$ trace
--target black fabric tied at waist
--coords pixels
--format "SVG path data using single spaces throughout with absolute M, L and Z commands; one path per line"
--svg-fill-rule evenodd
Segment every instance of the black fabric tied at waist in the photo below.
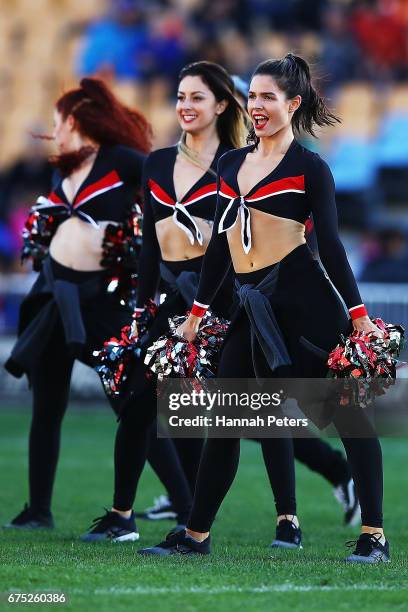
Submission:
M 242 286 L 236 278 L 235 285 L 240 304 L 244 307 L 250 321 L 251 332 L 251 346 L 253 363 L 256 377 L 259 377 L 260 368 L 258 364 L 256 345 L 256 341 L 260 346 L 269 366 L 272 371 L 281 366 L 291 365 L 291 360 L 289 355 L 281 332 L 275 317 L 272 307 L 268 298 L 275 292 L 279 274 L 279 263 L 256 285 L 250 284 L 243 284 Z
M 192 304 L 195 298 L 195 297 L 199 282 L 199 273 L 191 270 L 183 270 L 176 276 L 162 261 L 160 264 L 160 268 L 161 278 L 169 284 L 171 288 L 179 292 L 188 306 Z
M 6 369 L 16 377 L 20 377 L 25 373 L 30 372 L 40 357 L 41 353 L 51 334 L 59 314 L 62 321 L 66 343 L 70 348 L 73 357 L 80 357 L 86 342 L 86 332 L 81 311 L 81 303 L 97 296 L 101 289 L 101 277 L 99 273 L 93 277 L 79 284 L 60 279 L 55 279 L 50 258 L 48 256 L 44 261 L 41 275 L 34 286 L 32 291 L 33 295 L 42 294 L 50 294 L 50 298 L 22 331 L 18 338 L 9 358 L 5 365 Z M 29 294 L 28 298 L 33 297 Z

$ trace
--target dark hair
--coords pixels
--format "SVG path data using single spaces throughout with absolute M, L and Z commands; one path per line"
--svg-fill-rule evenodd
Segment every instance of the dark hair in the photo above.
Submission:
M 55 106 L 57 110 L 62 116 L 65 121 L 70 114 L 74 118 L 78 131 L 100 145 L 110 145 L 123 144 L 147 154 L 151 149 L 152 130 L 150 125 L 141 113 L 124 105 L 113 93 L 102 80 L 94 78 L 83 78 L 80 82 L 80 86 L 65 93 L 58 99 Z M 63 174 L 68 174 L 80 165 L 92 152 L 92 147 L 88 146 L 76 151 L 66 153 L 50 158 L 51 163 L 60 169 Z
M 252 76 L 261 75 L 269 75 L 274 79 L 281 90 L 285 92 L 287 99 L 300 95 L 302 99 L 300 106 L 294 113 L 292 120 L 292 125 L 295 132 L 305 131 L 315 137 L 314 125 L 323 126 L 331 126 L 340 121 L 339 117 L 330 111 L 325 102 L 313 86 L 309 65 L 304 59 L 289 52 L 284 58 L 276 60 L 270 59 L 259 64 L 255 70 Z M 258 142 L 254 129 L 252 128 L 248 140 Z
M 187 65 L 182 69 L 179 75 L 179 82 L 187 76 L 199 76 L 212 92 L 219 103 L 223 100 L 228 100 L 228 105 L 224 111 L 217 119 L 217 132 L 221 143 L 230 148 L 239 148 L 242 144 L 243 135 L 245 131 L 244 117 L 244 113 L 241 106 L 234 96 L 235 90 L 234 84 L 232 78 L 224 68 L 218 64 L 208 61 L 199 61 Z

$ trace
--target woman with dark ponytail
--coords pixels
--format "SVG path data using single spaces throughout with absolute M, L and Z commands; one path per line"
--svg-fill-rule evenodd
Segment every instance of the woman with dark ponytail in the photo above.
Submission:
M 248 110 L 253 126 L 249 146 L 224 154 L 218 165 L 219 194 L 213 234 L 204 259 L 199 286 L 190 317 L 177 331 L 191 341 L 195 338 L 202 318 L 231 262 L 235 271 L 238 306 L 222 350 L 218 374 L 219 378 L 325 378 L 327 373 L 327 355 L 338 343 L 340 334 L 348 335 L 352 329 L 381 333 L 368 317 L 338 234 L 334 181 L 329 168 L 322 159 L 299 144 L 295 137 L 302 130 L 314 135 L 314 126 L 332 125 L 339 120 L 327 107 L 312 85 L 309 67 L 302 58 L 289 54 L 282 59 L 265 61 L 256 68 L 251 81 L 248 99 Z M 333 411 L 332 420 L 340 435 L 347 454 L 361 507 L 362 531 L 354 552 L 345 559 L 352 563 L 375 563 L 389 560 L 389 549 L 382 528 L 382 459 L 379 441 L 362 411 L 353 410 L 353 424 L 366 437 L 348 438 L 347 410 L 340 411 Z M 239 439 L 208 439 L 201 461 L 192 509 L 186 530 L 171 535 L 158 546 L 140 551 L 144 554 L 208 554 L 210 550 L 210 529 L 217 512 L 235 476 L 239 459 Z M 276 540 L 292 541 L 294 548 L 300 544 L 300 532 L 296 514 L 293 479 L 280 474 L 280 466 L 290 460 L 291 449 L 282 447 L 276 452 L 275 477 L 281 494 L 277 502 L 278 523 Z M 323 269 L 307 247 L 304 235 L 306 221 L 312 213 Z M 340 300 L 340 294 L 348 309 L 348 315 Z
M 33 287 L 21 306 L 18 340 L 5 367 L 18 378 L 27 373 L 33 393 L 33 412 L 29 443 L 29 502 L 7 527 L 32 528 L 52 527 L 51 498 L 58 460 L 61 425 L 67 405 L 72 370 L 75 358 L 94 367 L 93 351 L 101 347 L 105 339 L 119 334 L 122 327 L 127 324 L 132 312 L 116 292 L 108 292 L 110 274 L 102 263 L 105 233 L 108 227 L 127 222 L 131 210 L 140 194 L 144 157 L 151 149 L 151 127 L 138 111 L 124 106 L 101 80 L 85 77 L 78 88 L 68 91 L 57 100 L 54 112 L 54 139 L 59 153 L 50 159 L 56 170 L 52 190 L 47 197 L 40 196 L 31 214 L 40 216 L 40 226 L 52 227 L 48 253 L 42 261 L 41 271 Z M 139 465 L 132 448 L 146 443 L 146 436 L 138 431 L 130 432 L 129 411 L 121 411 L 121 403 L 112 399 L 112 409 L 121 416 L 115 443 L 115 499 L 126 494 L 132 506 L 135 474 L 144 467 Z M 114 510 L 105 516 L 110 539 L 117 541 L 134 540 L 138 538 L 133 517 L 128 520 Z

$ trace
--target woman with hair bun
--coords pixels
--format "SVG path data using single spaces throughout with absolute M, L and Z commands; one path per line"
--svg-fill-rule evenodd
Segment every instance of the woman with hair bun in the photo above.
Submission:
M 258 66 L 253 75 L 248 96 L 248 110 L 253 126 L 250 146 L 224 154 L 218 164 L 219 195 L 213 233 L 205 256 L 195 301 L 189 317 L 177 331 L 191 342 L 195 339 L 202 318 L 232 261 L 239 305 L 223 347 L 218 372 L 219 378 L 325 378 L 327 373 L 327 355 L 338 343 L 340 334 L 348 335 L 353 328 L 360 331 L 381 333 L 368 317 L 338 234 L 334 181 L 327 165 L 319 156 L 300 145 L 294 136 L 302 130 L 314 136 L 314 126 L 331 126 L 338 120 L 312 86 L 309 65 L 300 57 L 290 54 L 279 60 L 267 60 Z M 383 494 L 382 456 L 379 442 L 364 413 L 357 409 L 353 411 L 353 422 L 366 437 L 349 438 L 346 410 L 334 413 L 333 421 L 345 448 L 361 506 L 362 530 L 354 551 L 345 561 L 352 563 L 375 563 L 389 561 L 389 548 L 383 532 L 382 500 Z M 141 554 L 208 554 L 210 550 L 210 529 L 218 510 L 234 479 L 239 461 L 239 440 L 211 438 L 205 447 L 200 465 L 192 510 L 186 529 L 170 536 L 158 546 L 142 550 Z M 277 539 L 292 534 L 293 542 L 301 540 L 294 499 L 289 493 L 295 484 L 282 473 L 280 483 L 282 496 L 277 503 Z M 313 257 L 305 241 L 305 223 L 312 213 L 321 257 L 326 273 Z M 348 309 L 348 315 L 338 295 L 342 297 Z
M 33 393 L 33 411 L 29 442 L 29 503 L 7 526 L 18 528 L 54 527 L 51 511 L 51 500 L 59 453 L 61 425 L 67 405 L 72 369 L 76 358 L 90 366 L 94 366 L 93 351 L 100 348 L 106 338 L 120 334 L 121 328 L 129 322 L 131 311 L 116 294 L 107 292 L 107 271 L 101 264 L 105 231 L 108 225 L 126 222 L 141 188 L 143 162 L 151 147 L 151 127 L 140 113 L 123 105 L 102 81 L 94 78 L 83 78 L 78 87 L 63 94 L 55 103 L 53 136 L 59 152 L 50 160 L 56 170 L 51 193 L 38 199 L 34 212 L 58 222 L 37 280 L 21 306 L 18 339 L 5 366 L 17 378 L 27 373 Z M 147 444 L 143 431 L 132 429 L 131 412 L 112 399 L 113 410 L 121 416 L 115 442 L 115 487 L 114 506 L 118 499 L 132 507 L 136 474 L 143 469 L 133 451 L 134 446 Z M 138 538 L 133 517 L 126 519 L 113 508 L 104 518 L 106 528 L 104 534 L 93 539 L 134 540 Z

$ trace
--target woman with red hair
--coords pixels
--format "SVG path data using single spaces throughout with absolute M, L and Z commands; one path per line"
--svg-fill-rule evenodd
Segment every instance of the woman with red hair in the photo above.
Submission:
M 57 222 L 40 274 L 21 307 L 18 339 L 5 367 L 18 378 L 27 373 L 33 392 L 33 413 L 29 444 L 29 503 L 7 526 L 28 528 L 53 527 L 51 500 L 58 458 L 61 426 L 67 403 L 73 364 L 76 358 L 90 366 L 94 365 L 93 351 L 101 347 L 106 338 L 119 334 L 122 327 L 128 323 L 131 311 L 116 294 L 107 292 L 107 271 L 101 264 L 105 232 L 108 225 L 124 223 L 140 189 L 144 157 L 150 150 L 151 128 L 140 113 L 123 105 L 101 80 L 85 77 L 78 88 L 67 91 L 56 103 L 54 113 L 54 138 L 59 154 L 50 159 L 56 170 L 52 192 L 46 197 L 40 196 L 33 211 Z M 132 506 L 137 475 L 142 470 L 133 451 L 135 446 L 147 443 L 143 428 L 135 429 L 131 420 L 132 411 L 112 399 L 112 408 L 121 417 L 115 441 L 115 502 Z M 113 508 L 106 516 L 110 538 L 117 541 L 138 539 L 134 518 L 125 519 Z

